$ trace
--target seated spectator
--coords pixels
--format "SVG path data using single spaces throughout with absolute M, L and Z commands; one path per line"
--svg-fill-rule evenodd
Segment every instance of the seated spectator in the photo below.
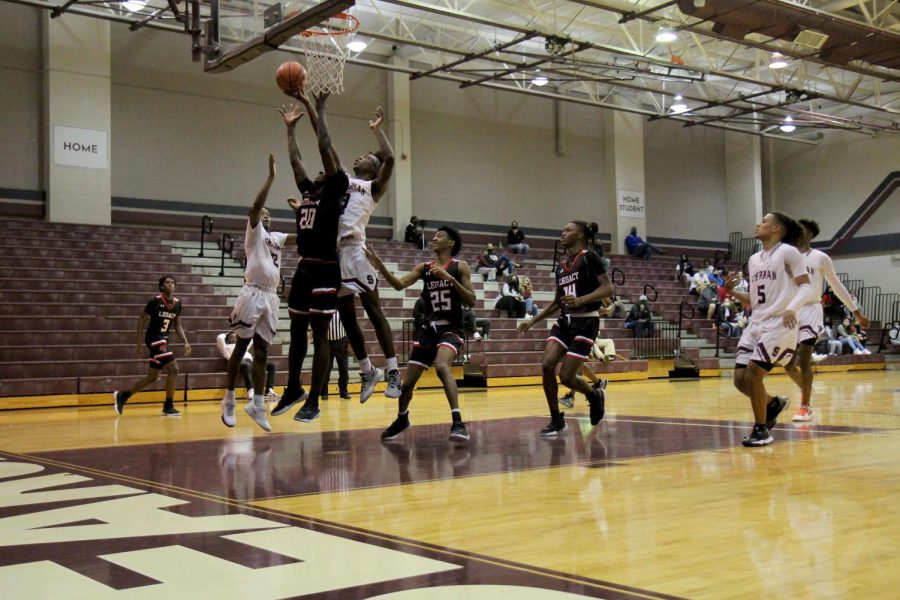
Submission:
M 523 318 L 525 314 L 525 303 L 520 291 L 518 277 L 512 274 L 503 285 L 500 294 L 497 298 L 495 304 L 495 309 L 506 312 L 508 318 Z
M 482 275 L 485 281 L 496 281 L 497 275 L 497 266 L 492 266 L 492 262 L 489 257 L 486 250 L 484 250 L 477 260 L 475 269 L 478 274 Z
M 612 277 L 610 268 L 611 266 L 610 259 L 605 256 L 605 252 L 602 241 L 595 238 L 593 245 L 593 250 L 601 257 L 601 261 L 603 262 L 606 273 Z M 595 222 L 589 223 L 589 228 L 595 231 L 599 231 L 599 225 Z
M 658 254 L 665 254 L 666 252 L 657 248 L 651 244 L 643 240 L 638 236 L 636 227 L 632 227 L 630 235 L 625 238 L 626 249 L 630 255 L 644 258 L 648 261 L 654 252 Z
M 705 314 L 707 319 L 713 319 L 717 311 L 719 302 L 718 289 L 718 285 L 711 280 L 708 285 L 704 286 L 698 297 L 697 307 L 700 313 L 700 319 Z
M 686 285 L 690 284 L 692 279 L 695 274 L 695 271 L 693 266 L 689 260 L 686 254 L 682 254 L 676 267 L 676 278 L 681 281 Z
M 888 324 L 889 328 L 888 335 L 892 348 L 896 351 L 900 351 L 900 321 L 895 321 L 895 322 Z
M 472 337 L 476 341 L 489 341 L 489 337 L 491 329 L 491 323 L 489 319 L 483 318 L 477 318 L 471 306 L 462 304 L 462 312 L 464 329 L 467 335 Z
M 708 265 L 706 271 L 707 269 L 707 277 L 710 282 L 715 282 L 719 288 L 724 288 L 724 279 L 721 271 L 717 271 L 712 265 Z
M 737 317 L 736 308 L 733 299 L 726 299 L 720 305 L 716 313 L 716 319 L 717 325 L 721 334 L 727 337 L 740 337 L 744 329 L 737 324 Z
M 525 303 L 525 314 L 526 318 L 530 318 L 536 315 L 539 309 L 533 299 L 533 287 L 529 277 L 525 276 L 520 278 L 520 282 L 522 297 Z
M 652 316 L 648 301 L 646 295 L 640 295 L 638 303 L 633 305 L 626 319 L 625 324 L 626 328 L 634 331 L 634 337 L 653 337 L 654 327 Z
M 833 291 L 830 286 L 826 286 L 826 289 L 822 297 L 823 309 L 825 316 L 835 320 L 839 323 L 845 316 L 845 307 L 843 303 Z
M 250 376 L 253 357 L 251 351 L 253 344 L 252 339 L 241 361 L 239 368 L 239 374 L 243 377 L 247 391 L 247 398 L 252 400 L 254 387 Z M 221 355 L 228 361 L 233 353 L 237 339 L 236 334 L 232 331 L 218 334 L 216 342 L 217 347 Z M 274 388 L 277 366 L 272 362 L 267 362 L 266 367 L 267 377 L 265 389 L 265 395 L 271 399 L 277 398 Z
M 590 356 L 596 360 L 599 360 L 605 363 L 609 363 L 614 358 L 619 358 L 621 361 L 625 359 L 617 354 L 613 340 L 608 338 L 602 338 L 598 336 L 593 345 Z
M 843 346 L 851 349 L 854 355 L 872 354 L 862 344 L 856 334 L 856 330 L 849 318 L 845 318 L 837 328 L 837 335 Z
M 427 248 L 427 240 L 425 231 L 426 223 L 424 220 L 420 220 L 417 225 L 417 233 L 416 244 L 419 249 L 424 250 Z
M 828 343 L 827 354 L 834 356 L 840 356 L 843 351 L 843 345 L 837 334 L 837 330 L 832 321 L 826 319 L 825 323 L 824 332 Z
M 530 246 L 526 243 L 524 243 L 525 236 L 523 232 L 519 229 L 516 221 L 512 221 L 509 229 L 507 233 L 507 247 L 509 251 L 515 254 L 522 254 L 522 260 L 524 261 L 527 257 Z
M 521 267 L 521 264 L 515 262 L 505 255 L 498 255 L 495 250 L 493 244 L 488 243 L 478 260 L 479 267 L 483 266 L 495 268 L 496 275 L 502 277 L 505 272 L 512 276 L 515 269 Z
M 404 241 L 418 246 L 419 244 L 417 226 L 418 220 L 416 216 L 412 216 L 405 230 Z
M 701 270 L 696 272 L 690 281 L 689 294 L 700 296 L 699 295 L 702 291 L 709 283 L 709 279 L 705 270 Z
M 742 270 L 737 272 L 737 275 L 740 279 L 734 288 L 734 291 L 743 292 L 749 292 L 749 282 L 746 277 Z

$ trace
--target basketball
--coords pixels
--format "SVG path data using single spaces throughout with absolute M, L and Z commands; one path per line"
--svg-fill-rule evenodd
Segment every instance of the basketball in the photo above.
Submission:
M 293 90 L 296 91 L 302 90 L 306 77 L 306 70 L 302 64 L 298 62 L 293 61 L 281 64 L 276 71 L 276 82 L 279 88 L 283 91 Z

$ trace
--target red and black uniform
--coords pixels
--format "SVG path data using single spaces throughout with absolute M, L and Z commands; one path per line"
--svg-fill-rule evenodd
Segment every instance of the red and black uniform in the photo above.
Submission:
M 457 355 L 463 343 L 463 319 L 462 300 L 450 281 L 440 279 L 432 275 L 430 268 L 434 263 L 424 263 L 422 276 L 423 286 L 421 298 L 425 306 L 423 327 L 418 330 L 408 362 L 427 368 L 433 364 L 440 346 L 452 348 Z M 453 259 L 444 268 L 450 276 L 459 281 L 459 260 Z
M 594 292 L 599 286 L 598 277 L 606 272 L 602 259 L 594 250 L 584 249 L 573 256 L 565 255 L 560 261 L 555 270 L 557 286 L 556 293 L 556 300 L 561 310 L 561 315 L 552 328 L 548 341 L 555 341 L 567 349 L 567 355 L 585 361 L 588 357 L 599 330 L 599 309 L 603 302 L 598 301 L 572 308 L 564 307 L 560 299 L 566 296 L 582 297 Z
M 170 302 L 161 294 L 150 300 L 143 311 L 151 317 L 145 333 L 145 341 L 150 353 L 150 367 L 158 369 L 175 360 L 174 353 L 168 349 L 168 337 L 175 325 L 176 318 L 182 313 L 182 302 L 178 299 L 173 297 Z
M 288 305 L 290 313 L 331 318 L 336 309 L 336 300 L 341 278 L 337 249 L 337 239 L 339 219 L 347 199 L 348 175 L 342 171 L 317 184 L 307 179 L 301 182 L 300 189 L 303 194 L 300 206 L 296 213 L 297 245 L 300 258 L 291 286 Z

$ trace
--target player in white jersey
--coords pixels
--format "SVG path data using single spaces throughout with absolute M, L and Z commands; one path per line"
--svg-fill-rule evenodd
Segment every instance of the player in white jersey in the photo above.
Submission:
M 824 329 L 824 316 L 820 297 L 816 302 L 803 306 L 798 313 L 798 324 L 799 328 L 797 352 L 784 369 L 801 390 L 801 404 L 792 421 L 803 422 L 812 420 L 813 414 L 811 403 L 813 376 L 811 365 L 811 356 L 817 339 Z M 824 288 L 824 282 L 827 281 L 840 299 L 862 325 L 867 326 L 870 322 L 860 311 L 850 294 L 837 277 L 830 257 L 821 251 L 810 248 L 810 243 L 819 233 L 819 224 L 812 220 L 800 219 L 799 223 L 804 231 L 798 249 L 805 255 L 806 269 L 815 293 L 820 296 Z
M 221 419 L 225 425 L 232 427 L 236 424 L 235 409 L 235 386 L 241 360 L 252 340 L 254 348 L 254 360 L 251 372 L 255 390 L 252 400 L 244 407 L 247 414 L 266 431 L 271 431 L 264 402 L 266 367 L 268 349 L 276 334 L 279 303 L 277 288 L 280 281 L 281 251 L 292 236 L 284 233 L 269 231 L 271 220 L 270 214 L 265 205 L 276 171 L 274 155 L 269 154 L 269 173 L 251 208 L 245 235 L 244 246 L 246 259 L 245 282 L 229 319 L 231 329 L 238 335 L 234 350 L 227 364 L 227 391 L 221 403 Z
M 818 299 L 810 283 L 803 257 L 795 246 L 802 235 L 802 229 L 794 220 L 780 213 L 768 213 L 756 227 L 755 237 L 762 242 L 762 250 L 751 256 L 748 270 L 750 282 L 750 293 L 735 291 L 739 281 L 737 274 L 729 275 L 726 287 L 740 302 L 750 304 L 752 309 L 751 322 L 740 338 L 736 354 L 734 382 L 737 389 L 750 398 L 755 421 L 752 433 L 741 441 L 743 445 L 749 447 L 769 445 L 773 440 L 769 430 L 775 425 L 777 417 L 789 403 L 787 397 L 770 397 L 763 383 L 764 377 L 775 365 L 794 354 L 797 342 L 797 311 Z
M 353 169 L 355 177 L 350 178 L 348 199 L 340 220 L 338 238 L 341 269 L 342 287 L 338 295 L 338 308 L 349 342 L 358 361 L 362 383 L 360 402 L 366 402 L 371 395 L 375 386 L 384 376 L 383 372 L 372 365 L 367 354 L 364 337 L 356 318 L 355 296 L 359 296 L 366 313 L 373 326 L 386 360 L 388 385 L 384 395 L 397 399 L 400 395 L 400 375 L 390 326 L 381 307 L 377 285 L 377 273 L 365 254 L 365 229 L 378 202 L 384 193 L 393 170 L 394 162 L 393 150 L 381 127 L 384 116 L 384 110 L 378 106 L 369 124 L 379 144 L 379 152 L 363 154 L 354 161 Z

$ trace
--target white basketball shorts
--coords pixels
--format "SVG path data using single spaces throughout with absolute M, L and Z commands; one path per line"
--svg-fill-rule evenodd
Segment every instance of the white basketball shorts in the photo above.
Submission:
M 266 290 L 246 283 L 240 292 L 229 320 L 232 330 L 241 338 L 252 338 L 256 333 L 265 341 L 271 344 L 276 335 L 279 309 L 279 299 L 275 290 Z
M 816 340 L 820 334 L 824 331 L 824 327 L 823 323 L 824 319 L 823 309 L 821 303 L 818 302 L 801 307 L 797 313 L 798 329 L 798 344 L 802 343 L 807 340 Z
M 765 319 L 762 323 L 757 323 L 752 320 L 749 326 L 740 337 L 735 357 L 735 364 L 745 366 L 754 361 L 773 366 L 782 362 L 787 362 L 795 354 L 798 336 L 797 328 L 788 329 L 783 326 L 781 316 Z
M 339 247 L 342 287 L 338 293 L 339 296 L 362 293 L 376 289 L 378 284 L 377 272 L 371 264 L 365 254 L 365 242 L 361 240 L 341 240 Z

